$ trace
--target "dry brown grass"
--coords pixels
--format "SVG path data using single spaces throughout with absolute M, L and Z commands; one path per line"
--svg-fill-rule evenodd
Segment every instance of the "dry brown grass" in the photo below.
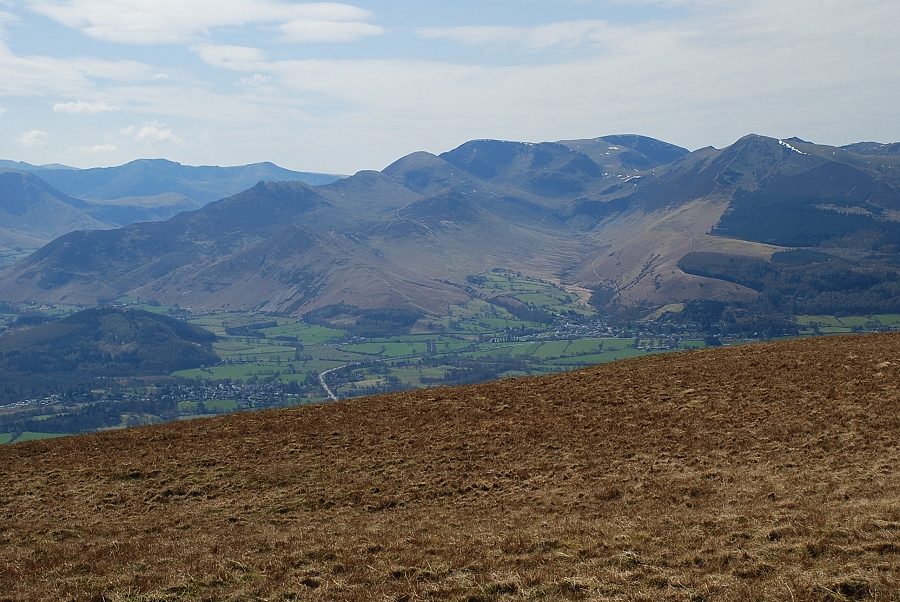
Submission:
M 793 601 L 900 600 L 900 335 L 877 335 L 806 340 L 644 358 L 541 379 L 519 379 L 457 389 L 442 389 L 11 446 L 0 449 L 0 600 L 469 600 L 788 600 Z

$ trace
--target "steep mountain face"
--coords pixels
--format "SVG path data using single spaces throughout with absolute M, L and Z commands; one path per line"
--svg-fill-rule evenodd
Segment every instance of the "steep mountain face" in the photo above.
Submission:
M 623 216 L 643 211 L 648 217 L 621 230 L 607 228 L 599 232 L 612 234 L 612 253 L 599 253 L 575 275 L 581 280 L 600 275 L 618 300 L 627 305 L 708 298 L 730 301 L 755 299 L 760 291 L 744 285 L 747 281 L 719 271 L 691 269 L 690 274 L 702 279 L 685 278 L 683 258 L 691 253 L 709 253 L 720 256 L 768 260 L 776 251 L 798 247 L 824 247 L 839 255 L 881 252 L 878 261 L 896 262 L 900 232 L 896 210 L 900 185 L 900 165 L 890 156 L 876 160 L 831 147 L 816 145 L 796 138 L 781 140 L 750 134 L 724 150 L 702 149 L 686 155 L 649 177 L 641 178 L 625 196 L 596 198 L 578 205 L 577 211 L 601 216 L 612 201 Z
M 757 280 L 721 271 L 724 256 L 769 263 L 773 255 L 794 247 L 823 249 L 854 269 L 867 261 L 896 264 L 900 239 L 900 159 L 888 154 L 867 154 L 809 143 L 796 138 L 780 140 L 750 134 L 723 150 L 707 148 L 689 153 L 679 147 L 639 136 L 627 135 L 557 143 L 533 144 L 477 140 L 438 156 L 422 152 L 404 157 L 380 172 L 367 171 L 315 189 L 298 182 L 264 184 L 161 223 L 136 225 L 109 232 L 81 232 L 62 237 L 0 276 L 0 298 L 12 301 L 30 300 L 92 302 L 127 294 L 191 307 L 260 309 L 295 314 L 340 302 L 364 308 L 399 308 L 434 314 L 466 299 L 465 277 L 499 267 L 598 291 L 617 307 L 649 307 L 698 299 L 749 301 L 763 294 Z

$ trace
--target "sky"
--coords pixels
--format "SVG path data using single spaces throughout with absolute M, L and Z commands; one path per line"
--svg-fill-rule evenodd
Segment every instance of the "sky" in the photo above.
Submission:
M 364 169 L 381 169 L 397 158 L 418 150 L 443 152 L 471 139 L 489 138 L 538 142 L 636 132 L 693 149 L 711 145 L 721 148 L 750 132 L 837 145 L 863 140 L 900 141 L 900 2 L 893 0 L 366 0 L 348 3 L 277 0 L 0 0 L 0 158 L 80 167 L 118 165 L 134 159 L 162 157 L 192 165 L 232 165 L 269 161 L 296 170 L 349 174 Z

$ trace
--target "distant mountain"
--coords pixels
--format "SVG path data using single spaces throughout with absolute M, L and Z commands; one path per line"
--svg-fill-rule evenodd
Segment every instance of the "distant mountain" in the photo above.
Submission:
M 795 297 L 826 304 L 831 287 L 857 285 L 853 304 L 867 298 L 880 307 L 891 297 L 900 259 L 900 159 L 890 154 L 867 154 L 803 141 L 748 135 L 725 149 L 704 148 L 693 152 L 651 138 L 624 135 L 543 144 L 476 140 L 438 156 L 420 151 L 400 159 L 379 173 L 368 171 L 315 189 L 299 182 L 260 184 L 244 192 L 166 221 L 105 232 L 81 232 L 61 237 L 0 276 L 0 298 L 11 301 L 39 300 L 91 303 L 127 294 L 190 307 L 259 309 L 299 315 L 331 304 L 437 313 L 468 297 L 465 277 L 500 267 L 595 291 L 595 302 L 608 310 L 647 310 L 663 305 L 711 298 L 724 303 L 783 303 Z M 791 249 L 818 249 L 817 254 L 782 256 Z M 761 264 L 766 278 L 749 277 Z M 836 261 L 821 263 L 822 252 Z
M 434 283 L 424 287 L 416 282 L 416 274 L 385 263 L 371 247 L 334 229 L 349 230 L 355 219 L 341 211 L 315 189 L 298 182 L 262 183 L 240 194 L 208 205 L 200 210 L 184 213 L 164 222 L 140 223 L 115 231 L 77 232 L 60 238 L 39 250 L 26 261 L 40 267 L 36 272 L 28 268 L 12 277 L 27 288 L 35 287 L 58 301 L 79 299 L 91 303 L 99 299 L 114 300 L 125 291 L 134 291 L 138 296 L 163 299 L 173 304 L 257 309 L 290 313 L 304 307 L 351 300 L 361 304 L 364 295 L 376 306 L 419 302 L 433 308 L 442 294 L 453 300 L 462 296 L 451 287 Z
M 900 143 L 895 143 L 885 144 L 874 142 L 862 142 L 840 147 L 847 151 L 861 155 L 900 156 Z
M 54 164 L 35 165 L 24 162 L 7 160 L 0 160 L 0 169 L 8 169 L 22 171 L 32 172 L 50 170 L 72 170 L 77 169 L 65 165 L 53 163 Z
M 605 171 L 609 171 L 608 167 L 618 167 L 622 169 L 636 169 L 640 171 L 669 164 L 689 153 L 687 149 L 668 143 L 648 137 L 632 134 L 608 136 L 585 140 L 568 140 L 558 142 L 578 152 L 583 153 L 600 165 L 606 167 Z
M 32 173 L 17 171 L 0 171 L 0 249 L 35 249 L 57 237 L 74 230 L 81 230 L 110 228 L 114 226 L 91 212 L 88 203 L 72 197 L 54 188 Z
M 210 346 L 215 336 L 201 328 L 170 318 L 145 311 L 102 308 L 82 311 L 60 320 L 46 323 L 0 337 L 0 399 L 57 392 L 70 387 L 88 385 L 97 376 L 112 377 L 168 374 L 174 371 L 219 362 Z
M 162 159 L 140 159 L 117 167 L 82 169 L 41 169 L 40 176 L 50 184 L 69 194 L 98 203 L 155 210 L 154 218 L 163 219 L 181 211 L 198 208 L 208 203 L 247 189 L 260 181 L 300 181 L 314 186 L 337 181 L 341 176 L 287 170 L 269 162 L 233 167 L 201 166 L 188 166 Z M 120 221 L 123 225 L 137 221 L 124 216 Z
M 296 180 L 312 185 L 326 184 L 338 180 L 341 176 L 290 171 L 268 162 L 234 167 L 200 166 L 189 166 L 162 159 L 141 159 L 116 167 L 81 169 L 43 169 L 40 176 L 54 186 L 72 195 L 94 201 L 113 201 L 121 199 L 155 199 L 176 196 L 195 208 L 246 189 L 263 180 L 281 181 Z
M 30 184 L 21 186 L 10 183 L 20 176 L 5 175 L 6 182 L 0 190 L 0 218 L 3 214 L 3 206 L 17 206 L 21 212 L 19 216 L 3 220 L 0 229 L 0 254 L 16 255 L 21 250 L 33 250 L 65 233 L 82 229 L 99 229 L 165 219 L 183 211 L 191 210 L 246 189 L 263 180 L 296 180 L 315 185 L 337 181 L 341 176 L 290 171 L 268 162 L 235 167 L 193 167 L 160 159 L 135 161 L 119 167 L 80 169 L 54 164 L 38 166 L 16 161 L 0 161 L 0 170 L 19 172 Z M 51 197 L 68 206 L 52 209 L 48 202 Z
M 895 241 L 900 230 L 896 212 L 900 207 L 900 161 L 889 157 L 873 163 L 869 158 L 831 147 L 804 142 L 798 139 L 782 140 L 750 134 L 723 150 L 708 148 L 692 152 L 648 177 L 641 178 L 630 190 L 583 201 L 575 210 L 606 220 L 611 205 L 616 216 L 646 215 L 646 220 L 635 220 L 620 232 L 609 229 L 611 251 L 600 251 L 574 277 L 580 280 L 600 276 L 616 298 L 627 305 L 710 298 L 726 301 L 757 299 L 760 291 L 726 271 L 685 271 L 682 257 L 698 252 L 768 261 L 775 253 L 794 248 L 817 247 L 842 256 L 870 259 L 851 262 L 865 271 L 871 263 L 891 263 L 900 258 Z M 843 286 L 841 278 L 832 273 L 836 286 Z M 739 284 L 732 289 L 722 283 Z
M 541 196 L 557 198 L 586 192 L 604 174 L 601 166 L 586 155 L 561 144 L 553 143 L 534 144 L 485 140 L 466 143 L 452 151 L 440 155 L 442 159 L 482 181 L 528 190 Z

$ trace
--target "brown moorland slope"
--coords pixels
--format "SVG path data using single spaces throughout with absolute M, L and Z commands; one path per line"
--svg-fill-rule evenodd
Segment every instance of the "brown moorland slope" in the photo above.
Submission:
M 472 600 L 900 600 L 900 334 L 801 340 L 643 358 L 544 378 L 508 380 L 464 388 L 440 389 L 11 446 L 0 449 L 0 600 Z

